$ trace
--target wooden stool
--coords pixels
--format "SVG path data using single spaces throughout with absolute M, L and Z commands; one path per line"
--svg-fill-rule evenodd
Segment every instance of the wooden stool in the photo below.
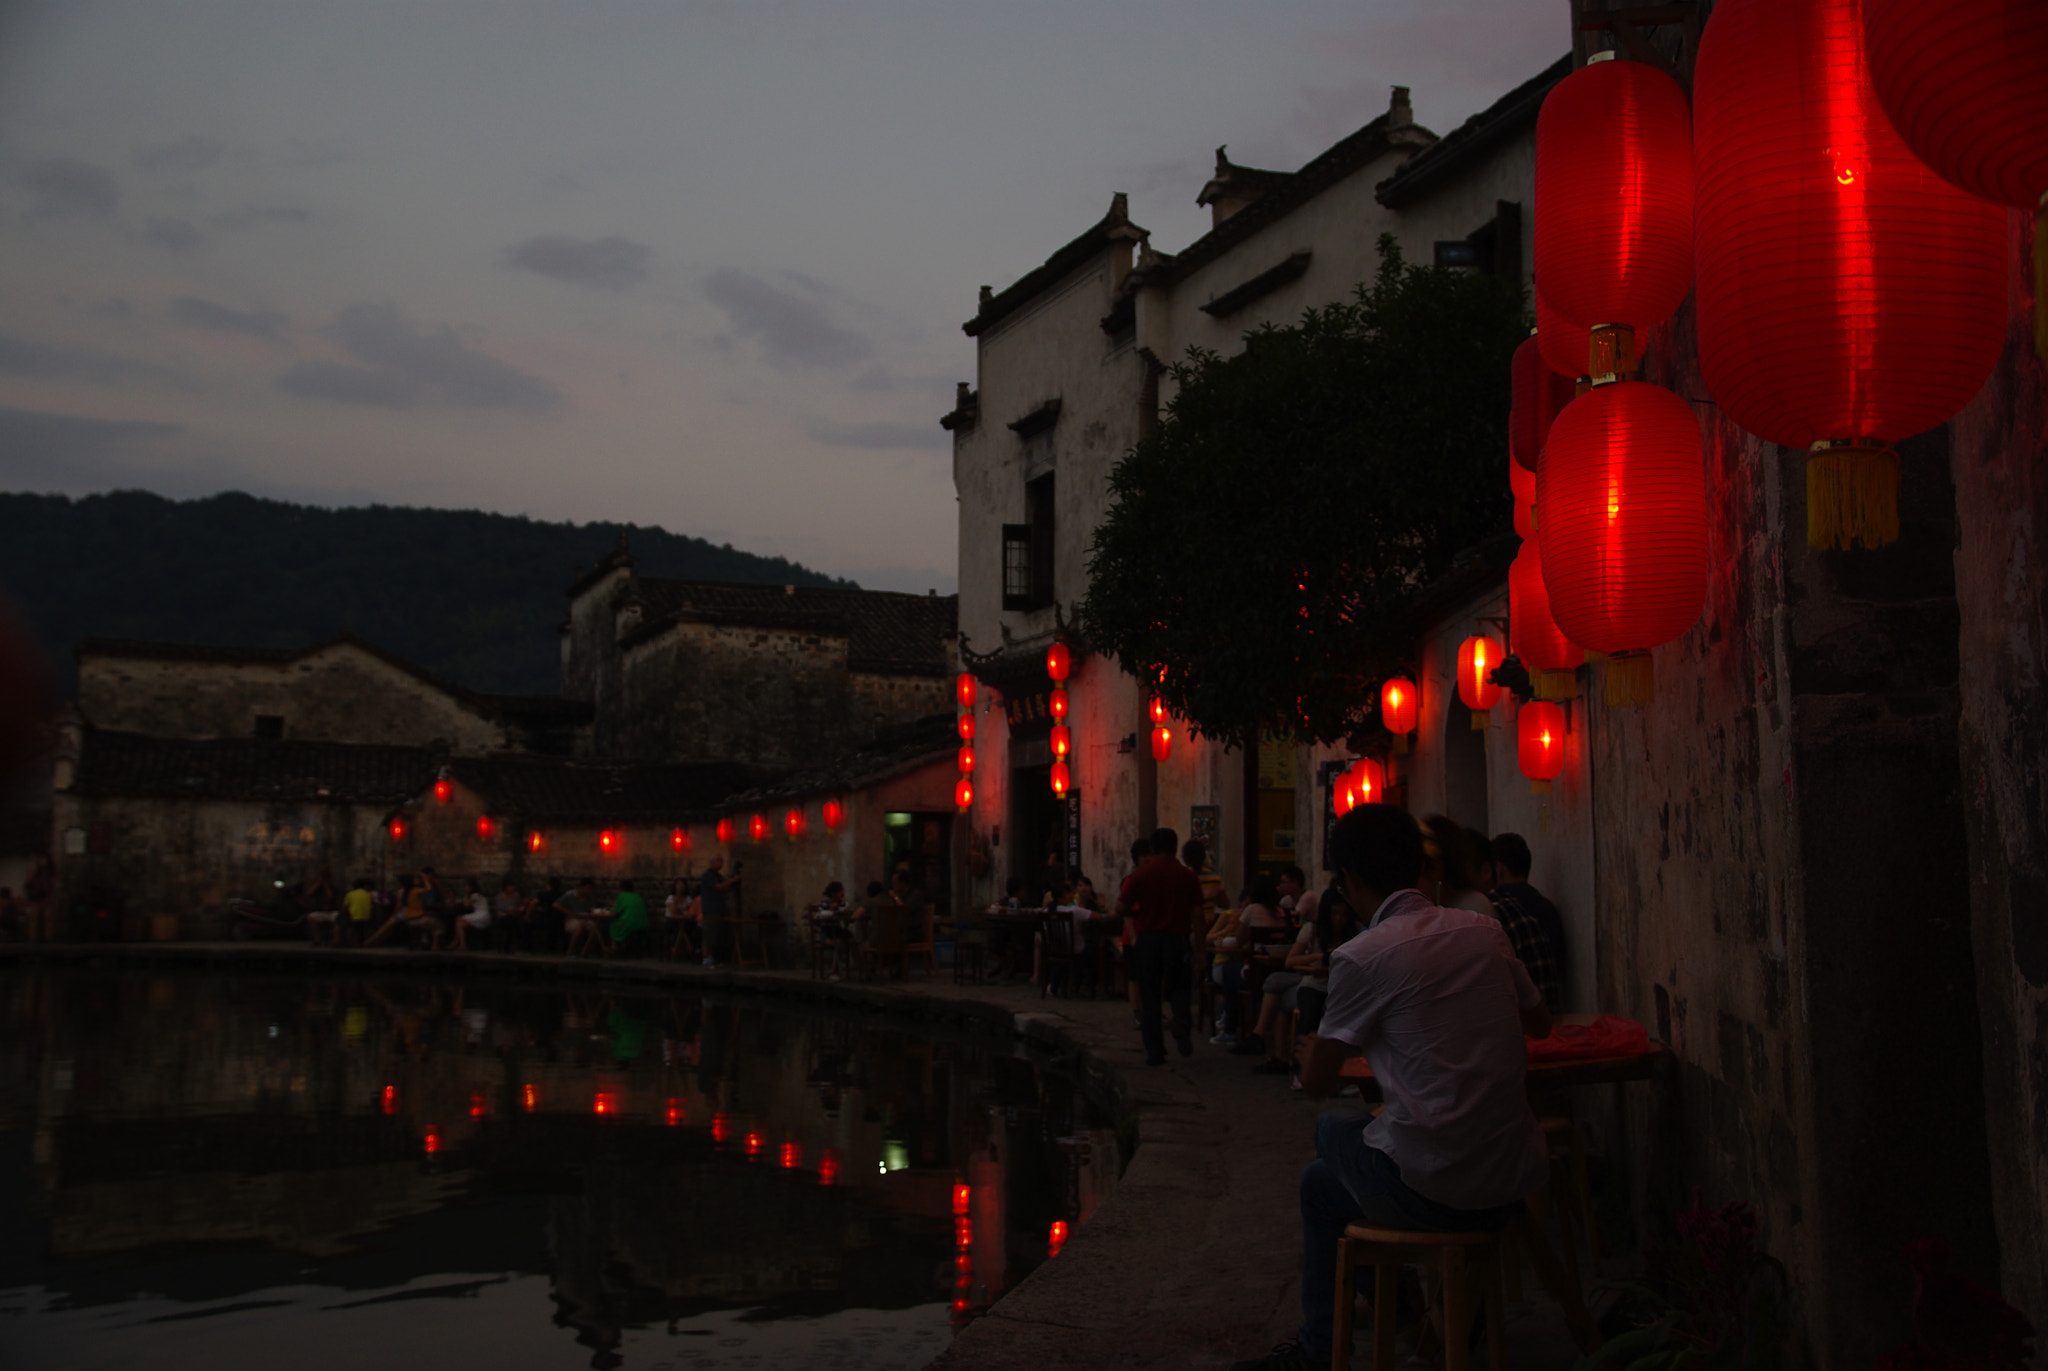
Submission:
M 1574 1216 L 1584 1232 L 1591 1271 L 1597 1276 L 1600 1253 L 1597 1223 L 1592 1203 L 1582 1134 L 1571 1117 L 1545 1117 L 1538 1119 L 1551 1151 L 1551 1176 L 1549 1189 L 1553 1198 L 1563 1254 L 1575 1285 L 1580 1279 L 1576 1243 L 1571 1232 Z
M 1470 1281 L 1476 1277 L 1484 1304 L 1489 1371 L 1505 1371 L 1504 1332 L 1505 1295 L 1500 1252 L 1504 1230 L 1458 1233 L 1405 1231 L 1352 1223 L 1339 1240 L 1334 1304 L 1332 1371 L 1346 1371 L 1349 1361 L 1355 1267 L 1362 1263 L 1375 1265 L 1373 1371 L 1390 1371 L 1394 1367 L 1399 1269 L 1404 1264 L 1431 1265 L 1440 1269 L 1444 1371 L 1469 1371 Z

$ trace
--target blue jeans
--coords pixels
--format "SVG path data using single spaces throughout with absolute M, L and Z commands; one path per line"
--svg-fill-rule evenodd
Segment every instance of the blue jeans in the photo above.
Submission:
M 1140 991 L 1141 1033 L 1148 1063 L 1157 1064 L 1166 1060 L 1160 1020 L 1163 996 L 1173 1007 L 1172 1031 L 1177 1040 L 1191 1033 L 1191 956 L 1188 936 L 1181 932 L 1138 931 L 1134 946 Z
M 1520 1208 L 1519 1201 L 1497 1208 L 1471 1211 L 1454 1209 L 1417 1194 L 1402 1182 L 1398 1166 L 1389 1155 L 1367 1145 L 1362 1135 L 1371 1115 L 1358 1107 L 1340 1106 L 1324 1111 L 1316 1120 L 1316 1158 L 1301 1173 L 1300 1194 L 1304 1238 L 1302 1288 L 1303 1321 L 1297 1337 L 1310 1361 L 1329 1361 L 1332 1349 L 1337 1244 L 1347 1224 L 1365 1222 L 1382 1227 L 1415 1231 L 1481 1231 L 1500 1227 Z M 1356 1274 L 1361 1286 L 1371 1279 L 1371 1267 L 1361 1267 Z
M 1212 967 L 1212 980 L 1221 989 L 1218 997 L 1223 1033 L 1234 1035 L 1240 1030 L 1240 994 L 1244 987 L 1244 963 L 1233 960 L 1217 964 Z

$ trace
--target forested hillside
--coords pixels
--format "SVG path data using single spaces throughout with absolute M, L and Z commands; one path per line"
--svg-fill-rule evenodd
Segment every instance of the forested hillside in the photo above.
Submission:
M 378 507 L 320 510 L 233 493 L 179 502 L 140 491 L 83 497 L 0 494 L 0 588 L 42 639 L 60 690 L 68 692 L 73 675 L 71 647 L 80 637 L 99 636 L 240 646 L 296 647 L 347 630 L 465 685 L 502 692 L 553 693 L 558 687 L 558 626 L 565 614 L 564 590 L 578 569 L 592 565 L 617 543 L 622 525 L 553 523 L 474 511 Z M 639 570 L 649 576 L 776 584 L 849 584 L 789 563 L 653 528 L 625 526 Z

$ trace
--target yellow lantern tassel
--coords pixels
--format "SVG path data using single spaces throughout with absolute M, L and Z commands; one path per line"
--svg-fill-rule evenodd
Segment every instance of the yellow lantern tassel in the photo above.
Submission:
M 1605 667 L 1605 702 L 1610 707 L 1636 706 L 1653 702 L 1656 694 L 1653 657 L 1647 652 L 1623 652 L 1608 656 Z
M 1899 540 L 1897 451 L 1877 442 L 1866 440 L 1840 443 L 1828 441 L 1813 444 L 1807 468 L 1808 538 L 1810 547 L 1845 550 L 1859 542 L 1866 550 L 1886 546 Z
M 1552 782 L 1547 780 L 1530 780 L 1530 793 L 1534 796 L 1549 795 L 1552 790 Z
M 1470 725 L 1473 731 L 1479 731 L 1483 732 L 1490 727 L 1490 715 L 1484 711 L 1473 711 L 1470 716 Z
M 1571 670 L 1540 670 L 1531 673 L 1533 697 L 1537 699 L 1555 701 L 1575 699 L 1578 695 L 1576 672 Z

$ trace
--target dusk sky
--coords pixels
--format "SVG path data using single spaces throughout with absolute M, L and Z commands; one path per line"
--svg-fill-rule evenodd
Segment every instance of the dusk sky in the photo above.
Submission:
M 1566 50 L 1566 0 L 1380 0 L 1376 3 L 800 4 L 427 3 L 10 2 L 0 22 L 0 489 L 79 493 L 137 487 L 182 497 L 231 489 L 324 505 L 382 502 L 658 524 L 894 590 L 952 589 L 956 538 L 949 441 L 936 422 L 973 371 L 973 343 L 960 332 L 983 282 L 1001 289 L 1103 213 L 1119 189 L 1160 250 L 1177 251 L 1207 227 L 1194 201 L 1220 143 L 1241 163 L 1289 170 L 1384 110 L 1390 85 L 1411 85 L 1417 121 L 1443 133 Z

